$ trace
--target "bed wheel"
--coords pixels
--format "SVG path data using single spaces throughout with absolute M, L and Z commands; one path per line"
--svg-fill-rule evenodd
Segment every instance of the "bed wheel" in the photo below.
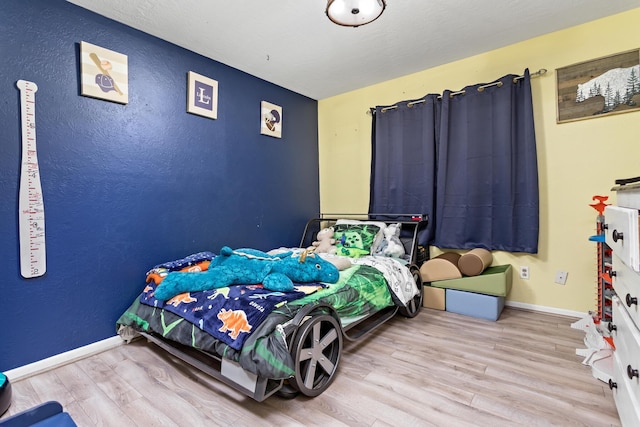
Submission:
M 419 269 L 415 266 L 411 266 L 410 271 L 415 282 L 418 288 L 419 292 L 412 300 L 408 302 L 407 307 L 403 307 L 399 308 L 399 311 L 403 316 L 411 318 L 415 317 L 418 313 L 423 303 L 423 287 L 422 280 Z
M 299 395 L 300 392 L 296 389 L 290 385 L 288 381 L 285 381 L 281 388 L 277 391 L 277 395 L 285 399 L 292 399 Z
M 341 327 L 335 318 L 327 314 L 322 314 L 311 317 L 299 327 L 294 339 L 292 349 L 292 354 L 295 361 L 295 377 L 289 380 L 289 384 L 306 396 L 313 397 L 318 396 L 329 387 L 337 370 L 340 358 L 343 341 Z

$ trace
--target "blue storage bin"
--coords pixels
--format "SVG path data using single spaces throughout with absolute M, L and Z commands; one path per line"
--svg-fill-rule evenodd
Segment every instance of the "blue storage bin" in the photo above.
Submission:
M 505 297 L 488 295 L 450 289 L 446 289 L 446 311 L 494 321 L 498 319 L 504 307 Z

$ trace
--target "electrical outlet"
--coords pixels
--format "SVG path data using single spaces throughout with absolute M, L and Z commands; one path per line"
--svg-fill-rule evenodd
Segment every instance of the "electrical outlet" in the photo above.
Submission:
M 557 271 L 555 279 L 555 283 L 562 285 L 565 285 L 567 280 L 568 272 L 562 271 Z
M 520 269 L 520 278 L 523 279 L 528 280 L 529 278 L 529 267 L 527 266 L 521 266 Z

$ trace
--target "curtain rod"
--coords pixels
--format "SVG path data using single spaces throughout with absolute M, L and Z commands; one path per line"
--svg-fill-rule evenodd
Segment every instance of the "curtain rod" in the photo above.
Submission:
M 500 87 L 504 84 L 500 81 L 483 85 L 482 85 L 477 88 L 478 91 L 481 92 L 486 88 L 494 86 Z M 530 73 L 530 77 L 535 77 L 543 75 L 547 72 L 547 69 L 542 68 L 535 72 Z M 407 105 L 408 107 L 425 102 L 426 100 L 425 98 L 414 101 L 408 102 Z M 450 93 L 448 97 L 452 98 L 457 95 L 465 94 L 465 90 L 461 90 L 459 91 Z M 384 112 L 398 108 L 398 104 L 394 104 L 394 105 L 387 107 L 382 108 L 381 111 Z M 513 78 L 513 83 L 515 83 L 519 80 L 524 78 L 524 74 Z M 375 113 L 375 108 L 371 107 L 366 113 L 370 115 Z M 443 97 L 439 95 L 437 99 L 441 99 Z

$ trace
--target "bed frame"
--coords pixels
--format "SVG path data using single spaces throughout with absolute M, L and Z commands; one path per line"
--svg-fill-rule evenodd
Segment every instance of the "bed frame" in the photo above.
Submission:
M 421 308 L 423 298 L 422 281 L 419 270 L 420 264 L 426 260 L 428 253 L 418 246 L 418 233 L 426 227 L 427 219 L 423 214 L 325 214 L 307 221 L 300 244 L 301 248 L 309 247 L 320 229 L 333 225 L 339 219 L 352 219 L 377 221 L 401 224 L 401 240 L 409 257 L 407 266 L 420 292 L 406 305 L 396 305 L 383 309 L 342 328 L 339 316 L 331 306 L 324 304 L 311 304 L 302 308 L 291 321 L 287 322 L 284 331 L 288 340 L 288 345 L 295 363 L 295 377 L 285 380 L 275 380 L 258 376 L 245 370 L 236 362 L 165 339 L 155 334 L 144 332 L 140 332 L 147 340 L 154 343 L 174 356 L 242 393 L 260 402 L 276 393 L 285 397 L 293 397 L 299 394 L 314 397 L 326 390 L 334 379 L 338 367 L 343 345 L 343 339 L 350 341 L 361 340 L 398 313 L 409 318 L 415 317 Z

